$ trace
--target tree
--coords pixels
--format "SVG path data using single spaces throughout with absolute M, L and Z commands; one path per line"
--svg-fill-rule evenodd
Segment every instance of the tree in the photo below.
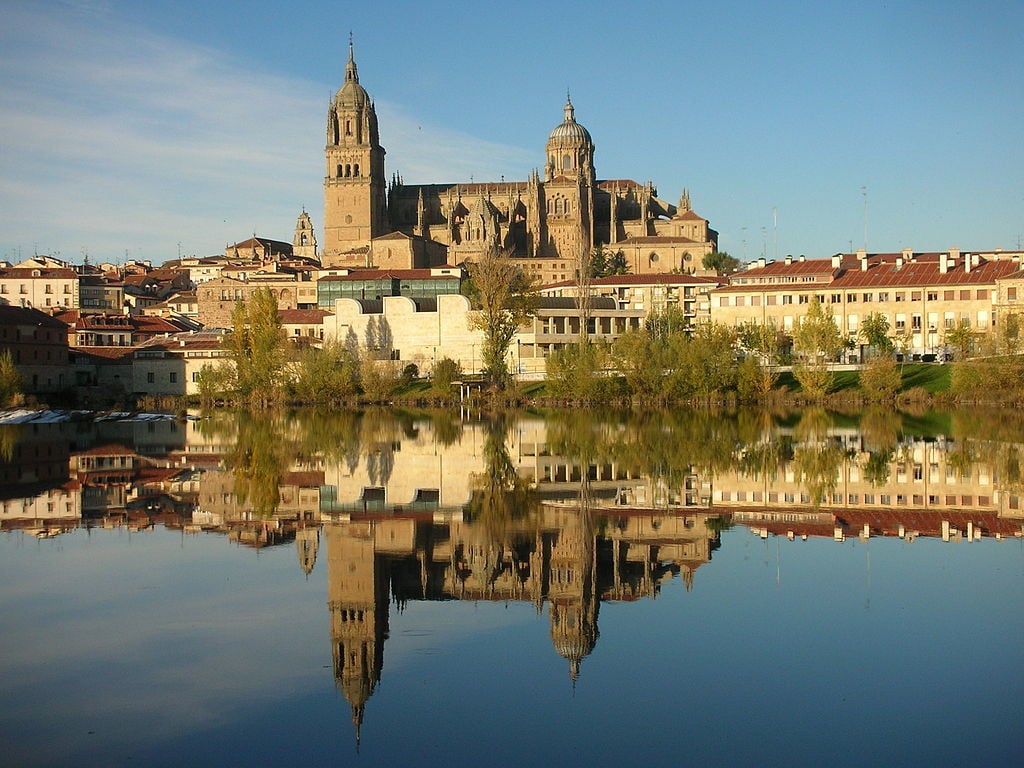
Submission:
M 785 335 L 772 322 L 762 323 L 751 321 L 742 323 L 736 329 L 737 339 L 745 351 L 752 353 L 747 357 L 748 364 L 743 366 L 742 379 L 744 386 L 750 390 L 747 394 L 766 394 L 774 388 L 778 380 L 777 366 L 781 351 L 786 341 Z
M 265 406 L 280 400 L 282 375 L 284 368 L 287 341 L 283 332 L 276 299 L 268 288 L 260 288 L 250 295 L 249 300 L 237 302 L 232 315 L 233 331 L 225 337 L 224 343 L 236 371 L 235 381 L 239 397 L 250 404 Z
M 0 407 L 6 407 L 16 400 L 22 393 L 23 384 L 21 375 L 16 366 L 10 350 L 4 350 L 0 355 Z
M 431 372 L 432 386 L 436 392 L 450 395 L 452 383 L 462 378 L 462 369 L 460 364 L 456 361 L 448 357 L 443 357 L 434 364 Z
M 895 348 L 893 341 L 889 336 L 890 326 L 887 316 L 883 313 L 872 313 L 865 316 L 861 324 L 859 335 L 866 345 L 872 349 L 876 355 L 891 355 Z
M 624 252 L 620 249 L 612 253 L 605 250 L 603 245 L 599 245 L 592 253 L 590 259 L 590 275 L 595 278 L 629 274 L 629 269 Z
M 470 265 L 470 283 L 467 292 L 476 310 L 469 320 L 470 328 L 481 330 L 484 337 L 482 354 L 483 372 L 488 384 L 501 390 L 509 385 L 511 378 L 506 358 L 510 345 L 519 327 L 533 314 L 535 307 L 532 280 L 504 253 L 492 248 L 487 251 L 477 263 Z
M 301 403 L 327 403 L 352 397 L 357 393 L 359 382 L 359 358 L 347 346 L 335 340 L 328 340 L 321 348 L 311 347 L 301 350 L 290 369 L 291 377 L 289 385 L 292 396 Z
M 712 251 L 704 256 L 702 262 L 704 269 L 709 270 L 713 270 L 719 274 L 725 274 L 736 271 L 740 265 L 740 261 L 726 252 Z
M 862 365 L 860 372 L 860 387 L 868 399 L 874 401 L 879 401 L 893 398 L 900 389 L 902 382 L 901 373 L 894 358 L 890 355 L 874 357 Z
M 794 350 L 800 361 L 794 368 L 794 375 L 800 383 L 805 393 L 814 398 L 821 398 L 831 390 L 834 378 L 831 369 L 831 362 L 845 346 L 845 341 L 830 311 L 813 295 L 806 315 L 797 322 L 793 334 Z

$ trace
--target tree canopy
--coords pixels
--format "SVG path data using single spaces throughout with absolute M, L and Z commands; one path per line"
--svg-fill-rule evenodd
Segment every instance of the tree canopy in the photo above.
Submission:
M 722 251 L 712 251 L 704 256 L 702 263 L 703 267 L 708 270 L 713 270 L 720 274 L 725 274 L 736 271 L 740 265 L 740 261 L 726 252 Z
M 469 321 L 471 328 L 479 329 L 484 335 L 482 358 L 484 376 L 490 385 L 500 389 L 505 388 L 512 381 L 506 358 L 509 348 L 517 330 L 534 312 L 536 304 L 533 280 L 503 252 L 492 248 L 483 255 L 480 260 L 469 267 L 471 285 L 466 290 L 475 310 Z

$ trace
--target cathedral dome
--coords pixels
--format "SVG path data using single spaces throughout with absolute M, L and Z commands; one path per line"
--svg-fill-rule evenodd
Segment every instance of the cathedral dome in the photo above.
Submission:
M 354 57 L 353 45 L 350 39 L 349 46 L 349 56 L 346 66 L 345 81 L 342 87 L 336 92 L 335 101 L 338 106 L 362 108 L 370 101 L 368 93 L 359 83 L 358 73 Z
M 570 140 L 568 141 L 591 143 L 592 139 L 587 129 L 576 121 L 574 115 L 574 108 L 568 95 L 564 110 L 565 116 L 563 122 L 554 128 L 549 136 L 549 142 Z

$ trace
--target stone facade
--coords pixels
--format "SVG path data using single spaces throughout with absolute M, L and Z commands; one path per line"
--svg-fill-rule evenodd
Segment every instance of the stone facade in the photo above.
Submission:
M 384 180 L 384 149 L 380 144 L 375 106 L 359 81 L 351 43 L 344 83 L 329 107 L 327 127 L 323 263 L 328 266 L 426 267 L 474 260 L 491 247 L 506 250 L 543 283 L 573 278 L 579 257 L 599 245 L 624 253 L 634 273 L 679 271 L 700 272 L 703 255 L 717 249 L 717 235 L 691 207 L 689 194 L 685 191 L 678 207 L 660 199 L 654 185 L 626 179 L 598 180 L 594 164 L 595 145 L 588 130 L 577 121 L 571 99 L 565 100 L 563 121 L 551 131 L 546 145 L 543 172 L 533 171 L 525 181 L 407 184 L 396 174 L 387 186 Z

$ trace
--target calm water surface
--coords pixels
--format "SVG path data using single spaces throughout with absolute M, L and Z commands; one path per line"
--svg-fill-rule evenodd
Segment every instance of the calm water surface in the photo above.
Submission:
M 445 765 L 482 761 L 492 765 L 634 765 L 657 762 L 705 765 L 1016 765 L 1024 745 L 1024 553 L 1015 425 L 970 414 L 820 414 L 661 415 L 644 419 L 580 414 L 464 422 L 446 417 L 380 414 L 175 422 L 32 425 L 0 428 L 3 525 L 0 541 L 0 763 L 11 765 Z

